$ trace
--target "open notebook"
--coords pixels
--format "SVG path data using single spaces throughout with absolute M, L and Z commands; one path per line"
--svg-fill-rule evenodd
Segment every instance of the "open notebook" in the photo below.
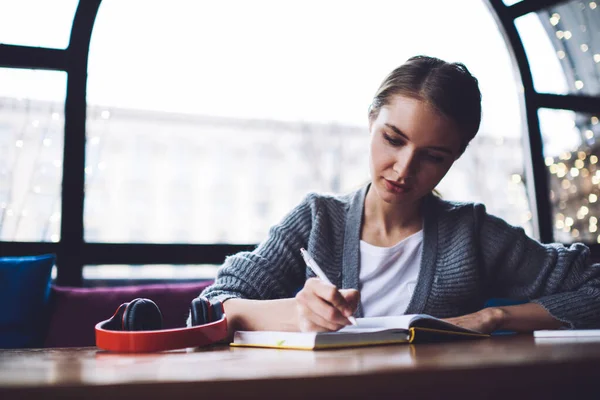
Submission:
M 358 326 L 347 326 L 336 332 L 287 332 L 265 331 L 236 331 L 231 346 L 280 348 L 314 350 L 320 349 L 401 343 L 433 342 L 462 339 L 488 337 L 489 335 L 463 328 L 424 314 L 384 317 L 357 318 Z

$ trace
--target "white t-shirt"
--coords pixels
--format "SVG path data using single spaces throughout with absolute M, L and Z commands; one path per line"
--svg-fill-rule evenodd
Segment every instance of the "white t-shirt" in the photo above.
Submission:
M 422 249 L 423 231 L 420 230 L 391 247 L 378 247 L 360 240 L 360 270 L 359 279 L 363 312 L 366 317 L 401 315 L 405 313 L 415 288 L 419 272 Z

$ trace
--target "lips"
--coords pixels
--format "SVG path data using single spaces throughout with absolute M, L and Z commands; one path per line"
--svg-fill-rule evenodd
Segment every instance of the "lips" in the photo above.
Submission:
M 404 184 L 389 180 L 384 178 L 385 185 L 387 190 L 396 193 L 405 193 L 411 190 L 412 186 Z

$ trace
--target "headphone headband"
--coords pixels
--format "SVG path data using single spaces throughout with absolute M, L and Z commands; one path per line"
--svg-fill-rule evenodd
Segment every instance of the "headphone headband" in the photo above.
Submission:
M 119 352 L 153 352 L 203 346 L 223 340 L 227 337 L 227 320 L 224 312 L 219 320 L 204 324 L 188 327 L 169 329 L 131 331 L 113 330 L 114 320 L 125 305 L 121 305 L 112 318 L 97 323 L 95 327 L 96 339 L 96 346 L 104 350 Z M 222 311 L 222 306 L 219 301 L 219 306 Z

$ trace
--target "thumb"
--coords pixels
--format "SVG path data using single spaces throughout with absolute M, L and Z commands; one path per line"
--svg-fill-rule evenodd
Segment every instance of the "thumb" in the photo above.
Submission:
M 358 290 L 354 289 L 339 289 L 340 292 L 346 301 L 346 302 L 353 312 L 357 309 L 359 301 L 360 301 L 360 293 Z

